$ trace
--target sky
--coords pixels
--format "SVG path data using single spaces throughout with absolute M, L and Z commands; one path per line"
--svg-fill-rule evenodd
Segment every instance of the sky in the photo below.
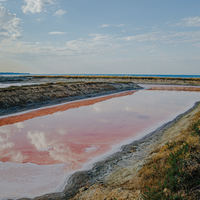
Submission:
M 200 0 L 0 0 L 0 72 L 27 72 L 35 74 L 126 74 L 172 74 L 195 75 L 200 74 Z

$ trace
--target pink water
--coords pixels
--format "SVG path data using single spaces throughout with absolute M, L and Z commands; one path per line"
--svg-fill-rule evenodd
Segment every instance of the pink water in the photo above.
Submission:
M 92 163 L 98 157 L 116 152 L 116 147 L 126 143 L 130 143 L 135 139 L 143 136 L 193 106 L 195 102 L 200 100 L 200 87 L 168 86 L 155 86 L 151 85 L 149 89 L 143 90 L 126 92 L 113 95 L 78 101 L 48 108 L 41 109 L 13 116 L 0 119 L 0 198 L 28 197 L 32 197 L 61 190 L 68 175 L 74 171 L 82 169 L 88 163 Z

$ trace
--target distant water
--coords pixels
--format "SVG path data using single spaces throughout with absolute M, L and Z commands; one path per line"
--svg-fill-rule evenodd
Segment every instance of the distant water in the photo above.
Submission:
M 16 76 L 21 75 L 19 76 L 24 75 L 30 75 L 30 73 L 21 73 L 7 72 L 0 72 L 0 75 L 7 76 L 14 76 L 12 75 Z
M 31 76 L 31 75 L 40 76 L 63 76 L 67 75 L 76 76 L 123 76 L 121 77 L 125 76 L 129 76 L 144 77 L 163 77 L 180 78 L 200 78 L 200 75 L 171 75 L 155 74 L 37 74 L 21 73 L 1 73 L 0 71 L 0 77 L 1 75 L 4 76 L 22 76 L 26 75 Z
M 179 78 L 177 77 L 184 78 L 200 78 L 200 75 L 170 75 L 154 74 L 30 74 L 33 75 L 46 75 L 50 76 L 53 75 L 51 76 L 61 75 L 59 76 L 64 75 L 79 76 L 130 76 L 145 77 L 166 77 Z

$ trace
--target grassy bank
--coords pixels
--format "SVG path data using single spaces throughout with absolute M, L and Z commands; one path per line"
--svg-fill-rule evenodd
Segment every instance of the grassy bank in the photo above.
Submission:
M 168 141 L 163 147 L 156 149 L 151 153 L 155 155 L 147 162 L 139 173 L 137 181 L 135 183 L 138 189 L 142 190 L 142 199 L 149 200 L 168 200 L 189 199 L 193 200 L 196 199 L 200 199 L 200 129 L 200 112 L 198 112 L 187 129 L 183 131 L 181 135 L 174 138 L 173 137 L 173 141 Z

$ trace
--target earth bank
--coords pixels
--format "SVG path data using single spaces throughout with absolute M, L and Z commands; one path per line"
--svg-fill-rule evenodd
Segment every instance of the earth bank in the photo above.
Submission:
M 5 88 L 0 88 L 0 115 L 5 115 L 27 110 L 56 104 L 69 101 L 92 97 L 114 93 L 122 91 L 138 89 L 142 89 L 143 88 L 134 83 L 130 82 L 115 82 L 111 83 L 95 82 L 76 82 L 72 83 L 62 82 L 57 83 L 48 83 L 36 85 L 13 86 Z

